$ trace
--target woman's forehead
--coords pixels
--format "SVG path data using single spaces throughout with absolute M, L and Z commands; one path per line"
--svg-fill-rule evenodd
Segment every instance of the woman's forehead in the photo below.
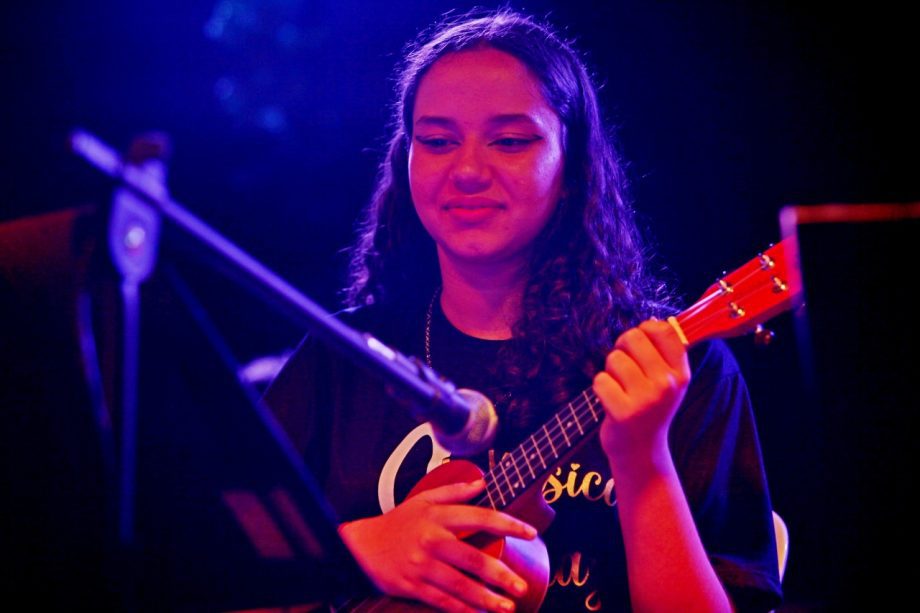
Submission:
M 437 60 L 420 80 L 413 110 L 413 123 L 422 118 L 455 118 L 459 116 L 486 121 L 505 121 L 509 118 L 520 118 L 554 112 L 545 99 L 538 81 L 524 63 L 509 53 L 488 47 L 450 53 Z

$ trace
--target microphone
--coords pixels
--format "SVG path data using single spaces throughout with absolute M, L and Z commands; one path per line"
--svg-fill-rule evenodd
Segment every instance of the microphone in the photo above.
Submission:
M 387 385 L 388 393 L 399 400 L 408 401 L 413 414 L 420 420 L 430 422 L 439 444 L 456 455 L 470 456 L 489 449 L 497 432 L 498 418 L 494 405 L 483 393 L 465 388 L 459 388 L 417 358 L 409 358 L 388 346 L 369 334 L 364 334 L 364 341 L 373 354 L 382 357 L 398 370 L 414 373 L 414 385 L 395 388 Z
M 486 450 L 491 446 L 497 431 L 498 417 L 493 403 L 483 394 L 477 391 L 465 388 L 456 389 L 456 394 L 464 405 L 467 417 L 466 422 L 456 430 L 449 429 L 446 420 L 440 419 L 437 411 L 433 411 L 430 420 L 435 436 L 441 445 L 453 453 L 463 456 L 471 456 Z

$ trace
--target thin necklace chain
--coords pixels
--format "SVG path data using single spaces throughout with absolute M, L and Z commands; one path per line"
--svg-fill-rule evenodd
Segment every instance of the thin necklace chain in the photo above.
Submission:
M 435 302 L 439 296 L 441 291 L 441 287 L 437 287 L 434 292 L 427 308 L 424 339 L 426 364 L 431 368 L 433 368 L 431 352 L 431 333 L 433 313 Z
M 431 349 L 431 333 L 434 307 L 442 289 L 439 285 L 434 292 L 427 308 L 424 335 L 424 347 L 426 364 L 431 368 L 433 368 Z M 510 401 L 512 395 L 510 391 L 503 394 L 499 402 L 506 403 Z
M 433 368 L 431 352 L 431 334 L 434 305 L 441 292 L 442 288 L 439 286 L 434 292 L 427 308 L 424 336 L 425 354 L 426 363 L 429 368 Z M 493 470 L 496 465 L 495 458 L 496 455 L 494 446 L 488 450 L 488 458 L 489 470 Z M 503 397 L 502 401 L 506 402 L 510 400 L 511 396 L 510 391 Z

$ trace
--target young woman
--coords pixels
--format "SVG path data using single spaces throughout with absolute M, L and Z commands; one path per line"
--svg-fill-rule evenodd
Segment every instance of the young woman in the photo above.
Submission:
M 306 339 L 266 395 L 343 520 L 341 535 L 380 592 L 450 610 L 511 611 L 530 586 L 549 579 L 544 610 L 768 610 L 778 604 L 780 593 L 769 497 L 753 418 L 742 376 L 724 344 L 715 341 L 687 350 L 666 318 L 671 311 L 665 290 L 647 273 L 642 248 L 623 190 L 623 175 L 601 120 L 594 86 L 576 52 L 547 26 L 508 10 L 460 17 L 431 31 L 408 53 L 399 83 L 393 137 L 354 252 L 346 322 L 411 355 L 419 356 L 456 385 L 484 392 L 496 405 L 501 426 L 492 451 L 473 459 L 486 469 L 589 386 L 602 402 L 600 433 L 551 473 L 541 492 L 557 514 L 541 538 L 531 526 L 503 512 L 471 503 L 483 494 L 483 481 L 446 484 L 407 498 L 407 491 L 445 456 L 427 425 L 414 422 L 406 408 L 390 399 L 380 383 L 314 341 Z M 519 545 L 524 559 L 550 561 L 543 573 L 528 574 L 513 561 L 492 557 L 457 536 L 483 530 Z

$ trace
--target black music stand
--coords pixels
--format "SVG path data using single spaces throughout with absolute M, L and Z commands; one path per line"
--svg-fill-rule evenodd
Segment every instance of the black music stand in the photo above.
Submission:
M 0 529 L 0 551 L 6 571 L 0 577 L 4 601 L 26 602 L 38 609 L 54 610 L 76 601 L 98 610 L 116 609 L 119 599 L 109 571 L 116 567 L 112 560 L 114 537 L 114 451 L 111 419 L 97 398 L 101 377 L 86 378 L 78 332 L 86 321 L 77 288 L 85 287 L 93 245 L 92 217 L 84 210 L 74 209 L 0 224 L 0 459 L 0 480 L 4 488 L 4 509 Z
M 143 285 L 139 294 L 141 343 L 137 356 L 134 470 L 127 515 L 121 466 L 126 445 L 117 437 L 125 418 L 113 409 L 127 384 L 121 379 L 125 349 L 120 337 L 126 315 L 116 276 L 103 248 L 109 216 L 86 208 L 0 224 L 0 299 L 3 327 L 0 364 L 5 380 L 0 401 L 0 432 L 4 455 L 3 476 L 11 494 L 3 529 L 3 548 L 11 596 L 20 596 L 36 608 L 81 606 L 99 610 L 223 611 L 329 602 L 370 590 L 369 582 L 339 538 L 335 518 L 309 472 L 253 389 L 240 381 L 232 358 L 189 287 L 165 264 Z M 130 516 L 130 531 L 123 530 L 124 516 Z
M 791 534 L 790 573 L 808 576 L 808 584 L 801 588 L 821 603 L 821 610 L 897 610 L 913 599 L 917 577 L 917 521 L 913 499 L 918 465 L 915 438 L 918 408 L 916 355 L 920 334 L 913 318 L 917 276 L 914 255 L 920 243 L 920 203 L 896 204 L 832 204 L 786 207 L 780 216 L 784 235 L 796 237 L 806 307 L 796 322 L 807 402 L 797 415 L 797 427 L 808 428 L 811 461 L 797 469 L 798 478 L 808 482 L 809 504 L 800 510 L 801 517 L 786 516 L 787 521 L 798 521 Z

